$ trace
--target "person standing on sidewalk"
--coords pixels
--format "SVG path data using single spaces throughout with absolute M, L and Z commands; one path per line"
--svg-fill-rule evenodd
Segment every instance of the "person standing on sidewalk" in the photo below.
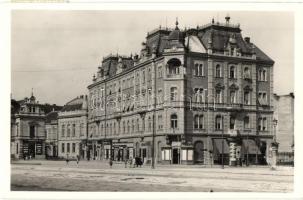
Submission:
M 78 154 L 76 157 L 77 161 L 76 159 L 77 165 L 78 166 L 80 158 L 80 156 Z
M 110 168 L 112 168 L 113 162 L 111 158 L 109 161 Z
M 67 153 L 66 158 L 66 164 L 67 166 L 69 162 L 69 158 Z

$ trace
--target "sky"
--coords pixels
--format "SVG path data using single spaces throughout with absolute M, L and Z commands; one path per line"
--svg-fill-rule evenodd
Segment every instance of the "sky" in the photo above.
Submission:
M 140 52 L 141 44 L 145 39 L 147 32 L 159 27 L 174 27 L 177 16 L 180 28 L 193 27 L 210 23 L 213 17 L 216 21 L 224 22 L 227 12 L 211 11 L 101 11 L 35 10 L 13 10 L 11 18 L 11 92 L 13 98 L 19 100 L 30 96 L 33 87 L 34 94 L 39 102 L 63 105 L 77 96 L 88 93 L 87 86 L 92 83 L 92 76 L 97 72 L 97 68 L 104 57 L 111 53 L 116 53 L 128 55 Z M 274 70 L 274 93 L 281 94 L 287 94 L 294 91 L 294 23 L 293 12 L 254 12 L 246 11 L 228 12 L 231 19 L 230 23 L 235 24 L 240 23 L 243 37 L 250 37 L 252 42 L 275 61 Z

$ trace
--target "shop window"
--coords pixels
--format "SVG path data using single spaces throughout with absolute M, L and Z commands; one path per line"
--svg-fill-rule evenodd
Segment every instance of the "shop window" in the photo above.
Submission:
M 167 160 L 171 160 L 171 149 L 162 149 L 162 160 L 166 161 Z

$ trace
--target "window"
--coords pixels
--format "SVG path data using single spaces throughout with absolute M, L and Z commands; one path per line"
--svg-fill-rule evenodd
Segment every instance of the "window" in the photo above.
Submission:
M 72 143 L 72 152 L 75 153 L 76 149 L 76 144 L 74 143 Z
M 222 117 L 220 116 L 216 116 L 215 121 L 215 129 L 217 130 L 221 130 L 222 128 Z
M 139 123 L 139 119 L 137 119 L 137 125 L 136 123 L 137 127 L 137 132 L 139 132 L 139 125 L 140 127 Z
M 267 131 L 267 121 L 266 117 L 263 117 L 262 119 L 262 117 L 258 119 L 258 130 L 261 131 Z
M 162 149 L 162 160 L 171 160 L 171 149 Z
M 171 89 L 170 93 L 171 91 L 171 101 L 176 101 L 177 99 L 177 87 L 171 87 L 170 91 Z
M 244 129 L 249 129 L 250 127 L 250 123 L 249 118 L 247 115 L 244 119 Z
M 202 115 L 195 115 L 194 118 L 194 129 L 203 129 L 204 127 L 204 116 Z
M 142 74 L 142 84 L 146 83 L 145 82 L 145 71 L 143 69 Z
M 233 104 L 237 103 L 236 95 L 236 91 L 230 91 L 230 103 Z
M 61 146 L 61 152 L 64 153 L 65 151 L 65 143 L 62 143 Z
M 35 127 L 36 126 L 32 125 L 30 127 L 30 138 L 34 138 L 35 136 Z
M 67 128 L 67 137 L 70 137 L 70 125 L 68 123 Z
M 162 89 L 159 89 L 158 91 L 158 95 L 157 100 L 158 98 L 158 103 L 163 103 L 163 94 Z
M 84 124 L 82 122 L 80 125 L 80 136 L 84 136 Z
M 158 115 L 158 128 L 159 130 L 163 129 L 163 122 L 162 115 Z
M 131 122 L 127 121 L 127 133 L 130 133 L 130 123 Z
M 267 93 L 265 92 L 259 92 L 258 95 L 258 101 L 260 105 L 267 105 Z
M 152 120 L 150 116 L 148 118 L 148 131 L 151 131 L 152 129 Z
M 249 91 L 245 91 L 244 94 L 244 104 L 246 105 L 250 105 L 250 92 Z
M 222 103 L 222 90 L 218 89 L 219 90 L 216 90 L 215 98 L 215 102 L 218 103 Z
M 148 69 L 148 81 L 151 81 L 152 77 L 151 69 L 149 67 Z
M 205 101 L 205 97 L 203 88 L 195 88 L 194 91 L 194 102 L 200 103 Z
M 73 124 L 72 127 L 72 137 L 75 137 L 75 126 L 77 125 Z
M 125 121 L 123 121 L 123 134 L 125 134 Z
M 135 130 L 135 126 L 133 118 L 132 121 L 132 130 L 131 128 L 132 134 Z
M 70 153 L 70 143 L 67 143 L 67 153 Z
M 171 128 L 174 128 L 172 129 L 177 128 L 177 121 L 178 123 L 177 115 L 176 114 L 172 114 L 171 117 Z
M 265 69 L 259 69 L 258 72 L 258 80 L 261 81 L 267 81 L 267 70 Z
M 113 126 L 113 135 L 117 134 L 116 133 L 116 123 L 114 121 Z
M 158 78 L 162 78 L 163 74 L 162 73 L 162 66 L 159 66 L 158 69 Z
M 248 67 L 245 67 L 244 70 L 244 79 L 250 79 L 250 71 Z
M 236 117 L 232 116 L 230 118 L 230 129 L 233 130 L 235 129 L 235 118 Z
M 218 65 L 216 65 L 216 74 L 215 72 L 216 77 L 221 77 L 222 73 L 221 75 L 221 67 L 218 63 Z
M 194 66 L 194 75 L 197 76 L 204 76 L 204 68 L 203 64 L 196 63 Z
M 235 66 L 231 66 L 230 69 L 229 73 L 230 71 L 229 76 L 231 78 L 236 78 L 236 71 Z
M 180 73 L 181 60 L 180 62 L 180 60 L 176 58 L 174 58 L 170 59 L 167 63 L 168 69 L 168 73 L 171 75 L 176 75 Z

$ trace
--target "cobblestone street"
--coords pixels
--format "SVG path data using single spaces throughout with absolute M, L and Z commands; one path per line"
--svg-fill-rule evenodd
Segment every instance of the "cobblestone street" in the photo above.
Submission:
M 274 171 L 266 167 L 256 166 L 231 168 L 227 166 L 223 169 L 218 166 L 208 166 L 194 165 L 190 166 L 182 165 L 157 165 L 155 169 L 151 169 L 149 165 L 141 168 L 130 168 L 122 163 L 115 163 L 111 169 L 107 162 L 97 161 L 81 161 L 79 166 L 73 161 L 66 165 L 65 161 L 41 161 L 33 160 L 31 161 L 19 161 L 12 164 L 11 183 L 11 190 L 14 191 L 107 191 L 123 191 L 146 192 L 150 191 L 167 192 L 207 192 L 211 191 L 218 192 L 292 192 L 293 188 L 293 168 L 289 167 L 279 167 Z

